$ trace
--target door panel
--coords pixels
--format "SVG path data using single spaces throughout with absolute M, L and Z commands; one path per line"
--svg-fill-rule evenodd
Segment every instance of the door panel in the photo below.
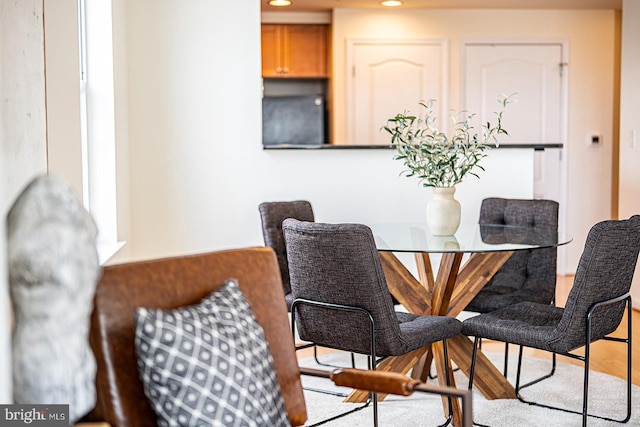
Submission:
M 543 45 L 483 44 L 465 45 L 465 87 L 464 106 L 467 110 L 476 112 L 483 121 L 493 118 L 493 114 L 499 107 L 496 101 L 502 95 L 516 94 L 517 103 L 510 105 L 505 115 L 508 119 L 508 129 L 510 137 L 503 139 L 510 144 L 562 143 L 562 119 L 561 115 L 562 83 L 561 69 L 562 57 L 562 46 L 558 44 Z
M 516 93 L 517 102 L 510 104 L 504 114 L 505 127 L 510 135 L 500 137 L 499 142 L 511 144 L 564 144 L 565 118 L 563 114 L 563 46 L 559 43 L 537 43 L 518 44 L 504 43 L 479 44 L 473 43 L 464 46 L 464 77 L 463 100 L 464 108 L 478 113 L 478 118 L 484 122 L 495 119 L 494 111 L 499 111 L 500 105 L 496 102 L 501 96 Z M 562 150 L 547 150 L 535 152 L 533 194 L 538 198 L 547 198 L 561 202 Z
M 445 75 L 445 44 L 441 41 L 363 41 L 349 40 L 348 68 L 351 72 L 347 80 L 347 89 L 349 96 L 347 124 L 348 143 L 360 145 L 387 145 L 391 142 L 387 133 L 379 131 L 387 119 L 408 109 L 413 114 L 421 113 L 419 102 L 433 98 L 438 100 L 434 110 L 439 117 L 443 117 L 446 82 Z

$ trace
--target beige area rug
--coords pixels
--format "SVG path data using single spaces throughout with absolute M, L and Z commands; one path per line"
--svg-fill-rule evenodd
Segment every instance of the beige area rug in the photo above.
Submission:
M 582 420 L 579 415 L 537 407 L 523 403 L 515 399 L 487 400 L 478 392 L 474 390 L 473 401 L 474 423 L 494 427 L 508 427 L 535 426 L 553 427 L 582 426 Z M 416 393 L 408 397 L 390 396 L 379 404 L 379 425 L 383 427 L 423 427 L 440 425 L 445 422 L 440 397 L 423 393 Z M 559 362 L 554 376 L 522 391 L 522 395 L 527 399 L 580 411 L 582 407 L 582 367 Z M 592 371 L 590 378 L 589 412 L 621 420 L 626 414 L 626 388 L 625 381 L 615 377 Z M 344 398 L 305 390 L 309 426 L 358 405 L 343 402 Z M 373 422 L 372 405 L 361 410 L 324 425 L 330 426 L 371 426 Z M 525 358 L 523 362 L 523 383 L 549 372 L 551 361 L 533 358 Z M 303 376 L 303 386 L 349 393 L 350 389 L 335 387 L 330 380 Z M 632 386 L 632 417 L 627 426 L 640 426 L 640 387 Z M 340 353 L 321 356 L 321 362 L 344 366 L 350 366 L 349 353 Z M 589 417 L 588 426 L 606 426 L 625 425 Z M 513 384 L 516 370 L 517 356 L 510 355 L 509 378 Z M 467 388 L 468 378 L 458 371 L 455 375 L 458 388 Z M 322 369 L 333 369 L 325 366 L 318 366 L 312 358 L 300 360 L 300 365 Z M 502 354 L 489 353 L 488 357 L 498 366 L 502 367 Z M 363 359 L 358 359 L 357 367 L 367 367 Z

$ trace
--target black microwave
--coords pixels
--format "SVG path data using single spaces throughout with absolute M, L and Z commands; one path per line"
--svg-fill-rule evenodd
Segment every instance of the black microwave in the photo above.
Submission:
M 324 95 L 303 95 L 301 96 L 271 96 L 263 98 L 263 133 L 263 145 L 319 145 L 325 143 L 326 118 L 326 109 Z

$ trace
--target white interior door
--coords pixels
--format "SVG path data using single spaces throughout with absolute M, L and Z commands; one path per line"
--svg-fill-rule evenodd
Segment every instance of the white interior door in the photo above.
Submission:
M 517 103 L 510 104 L 504 114 L 505 127 L 509 133 L 508 137 L 499 138 L 501 143 L 534 145 L 539 144 L 564 144 L 565 140 L 566 118 L 564 114 L 564 64 L 562 43 L 469 43 L 464 45 L 464 77 L 463 96 L 464 108 L 478 113 L 479 119 L 484 122 L 495 119 L 494 112 L 501 108 L 497 102 L 501 95 L 516 94 Z M 562 202 L 563 197 L 562 184 L 562 149 L 536 150 L 534 157 L 534 172 L 533 193 L 536 198 L 545 198 Z
M 353 40 L 348 40 L 348 54 L 347 63 L 349 74 L 347 81 L 347 90 L 349 99 L 347 117 L 347 135 L 349 144 L 360 145 L 388 145 L 390 141 L 388 133 L 379 131 L 388 119 L 408 109 L 411 114 L 422 113 L 418 103 L 432 98 L 438 101 L 434 108 L 439 117 L 445 117 L 442 113 L 447 111 L 445 103 L 446 75 L 446 47 L 444 41 L 417 40 Z
M 564 230 L 566 214 L 565 176 L 566 114 L 565 94 L 566 88 L 565 55 L 566 50 L 563 43 L 465 43 L 463 54 L 463 102 L 466 109 L 477 112 L 481 120 L 493 119 L 492 114 L 500 108 L 496 101 L 501 94 L 516 94 L 517 103 L 509 105 L 504 114 L 504 123 L 510 137 L 501 138 L 500 142 L 506 144 L 561 144 L 562 148 L 535 150 L 533 158 L 533 193 L 535 198 L 559 201 L 559 227 Z M 563 273 L 566 256 L 562 247 L 558 252 L 558 271 Z

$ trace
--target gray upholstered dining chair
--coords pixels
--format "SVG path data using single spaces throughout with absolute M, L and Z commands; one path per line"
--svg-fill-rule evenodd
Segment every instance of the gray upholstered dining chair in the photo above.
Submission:
M 557 264 L 557 247 L 540 249 L 516 251 L 494 276 L 466 307 L 464 311 L 487 313 L 519 302 L 528 301 L 547 304 L 555 304 Z M 557 201 L 537 199 L 511 199 L 491 197 L 482 200 L 479 218 L 479 225 L 491 225 L 495 224 L 512 226 L 544 228 L 558 231 L 558 214 L 559 206 Z M 505 343 L 505 352 L 503 372 L 507 377 L 509 346 Z M 551 372 L 546 376 L 554 375 L 557 360 L 553 355 Z
M 524 301 L 529 301 L 550 304 L 554 301 L 555 296 L 557 267 L 557 247 L 540 249 L 516 251 L 480 292 L 468 305 L 465 310 L 481 313 L 485 313 Z M 482 201 L 479 218 L 479 225 L 496 224 L 523 227 L 534 227 L 558 230 L 558 212 L 559 206 L 557 202 L 549 200 L 487 198 Z
M 311 202 L 304 200 L 298 200 L 294 201 L 284 201 L 264 202 L 259 205 L 263 235 L 265 246 L 272 248 L 276 254 L 281 275 L 285 298 L 289 310 L 293 301 L 291 290 L 286 250 L 282 229 L 282 222 L 288 218 L 294 218 L 299 220 L 312 222 L 315 220 Z
M 586 425 L 589 384 L 589 351 L 591 343 L 601 339 L 627 343 L 627 413 L 624 421 L 601 417 L 611 421 L 628 422 L 631 414 L 631 343 L 632 334 L 630 289 L 640 249 L 640 215 L 636 215 L 627 220 L 610 220 L 597 223 L 590 229 L 565 308 L 556 307 L 546 303 L 523 302 L 495 311 L 467 319 L 463 323 L 463 334 L 475 337 L 469 387 L 473 384 L 475 361 L 479 338 L 486 338 L 512 343 L 520 346 L 516 383 L 516 393 L 519 399 L 530 404 L 537 404 L 525 400 L 520 393 L 521 389 L 532 384 L 520 385 L 523 346 L 544 350 L 577 359 L 584 363 L 583 399 L 582 412 L 540 404 L 540 406 L 582 414 L 583 425 Z M 626 307 L 628 311 L 627 338 L 610 337 L 622 322 Z M 572 351 L 584 347 L 584 356 L 578 355 Z
M 280 271 L 285 298 L 288 310 L 290 311 L 293 298 L 291 291 L 286 249 L 282 228 L 283 221 L 288 218 L 294 218 L 299 220 L 312 222 L 315 220 L 311 202 L 304 200 L 297 200 L 293 201 L 280 201 L 264 202 L 259 205 L 259 209 L 265 246 L 272 248 L 276 254 Z M 313 347 L 313 356 L 318 364 L 326 366 L 335 366 L 320 361 L 317 346 L 314 343 L 298 345 L 297 349 L 303 349 L 310 346 Z M 352 354 L 351 361 L 351 366 L 355 368 L 355 358 Z M 317 391 L 326 392 L 322 390 L 315 390 Z
M 283 224 L 292 290 L 294 300 L 291 311 L 293 324 L 302 339 L 327 347 L 368 355 L 370 369 L 375 369 L 379 357 L 398 356 L 429 345 L 443 340 L 446 355 L 446 339 L 459 334 L 461 325 L 457 319 L 443 316 L 420 316 L 408 313 L 395 312 L 373 236 L 369 227 L 361 224 L 330 224 L 309 222 L 287 219 Z M 377 397 L 374 393 L 371 398 L 373 402 L 374 425 L 377 425 Z

